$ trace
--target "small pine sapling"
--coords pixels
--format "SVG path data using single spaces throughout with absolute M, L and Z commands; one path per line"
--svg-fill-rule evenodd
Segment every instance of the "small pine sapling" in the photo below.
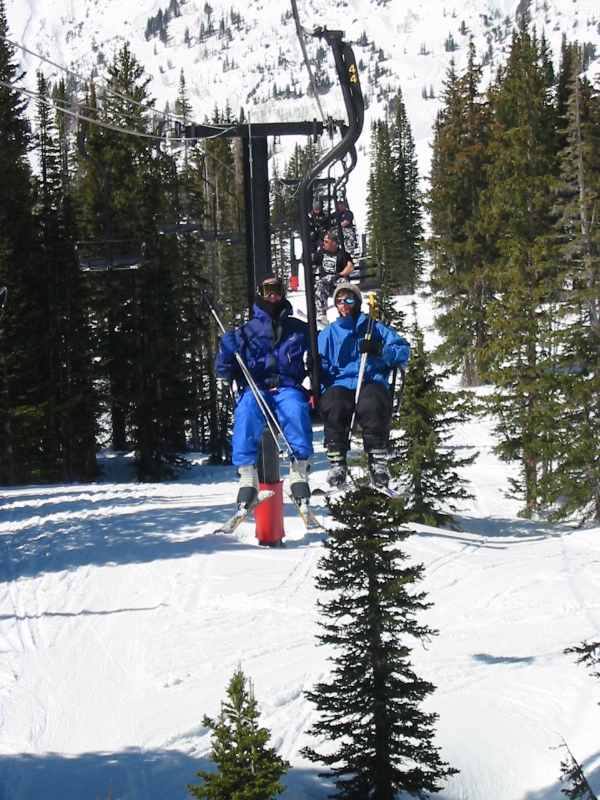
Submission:
M 266 729 L 258 726 L 259 713 L 250 683 L 239 666 L 229 684 L 227 691 L 228 701 L 223 703 L 219 717 L 215 719 L 204 716 L 203 724 L 213 731 L 213 740 L 210 759 L 216 766 L 216 772 L 199 771 L 196 775 L 203 780 L 200 786 L 187 785 L 188 790 L 192 796 L 201 800 L 270 800 L 285 790 L 279 779 L 289 770 L 289 764 L 278 756 L 275 749 L 267 746 L 271 733 Z

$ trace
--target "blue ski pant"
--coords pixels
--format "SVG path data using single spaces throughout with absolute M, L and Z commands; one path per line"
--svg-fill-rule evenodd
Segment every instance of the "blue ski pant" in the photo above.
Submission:
M 285 387 L 272 391 L 260 391 L 274 413 L 293 452 L 294 457 L 300 461 L 313 456 L 312 433 L 309 404 L 303 391 L 294 387 Z M 265 418 L 251 390 L 246 390 L 242 395 L 236 407 L 233 429 L 232 444 L 232 463 L 236 466 L 255 464 L 258 458 L 261 440 L 266 424 Z

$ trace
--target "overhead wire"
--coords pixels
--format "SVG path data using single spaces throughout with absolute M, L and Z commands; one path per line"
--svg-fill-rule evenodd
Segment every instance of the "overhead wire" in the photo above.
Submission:
M 62 65 L 57 63 L 38 53 L 27 48 L 23 45 L 10 39 L 4 35 L 0 33 L 0 38 L 10 45 L 21 50 L 30 55 L 77 79 L 80 83 L 85 84 L 90 82 L 91 78 L 85 77 Z M 166 113 L 160 113 L 153 105 L 141 103 L 130 96 L 119 92 L 107 85 L 106 84 L 105 89 L 108 94 L 123 100 L 148 112 L 158 114 L 165 118 L 179 120 L 185 119 L 182 116 L 172 112 Z M 205 123 L 203 127 L 215 128 L 216 131 L 220 126 L 209 123 Z
M 304 40 L 304 30 L 301 25 L 296 0 L 291 0 L 292 10 L 295 22 L 297 34 L 302 51 L 305 63 L 309 76 L 314 96 L 323 122 L 326 122 L 326 117 L 323 111 L 318 94 L 316 83 L 310 64 L 306 47 Z
M 43 97 L 36 92 L 4 82 L 0 80 L 0 86 L 16 91 L 78 120 L 83 114 L 66 109 L 63 104 Z M 34 57 L 75 78 L 83 84 L 87 83 L 91 80 L 31 50 L 0 33 L 0 38 L 10 45 Z M 166 119 L 184 119 L 180 115 L 161 113 L 153 106 L 141 103 L 130 97 L 105 86 L 107 94 L 117 97 L 148 112 Z M 102 128 L 125 134 L 153 140 L 159 138 L 154 134 L 150 134 L 101 121 L 95 118 L 85 115 L 90 123 Z M 221 137 L 236 128 L 235 124 L 227 128 L 206 122 L 202 127 L 215 129 L 214 136 L 204 136 L 203 139 L 211 139 Z M 235 170 L 223 162 L 215 155 L 207 151 L 208 155 L 217 163 L 232 174 L 236 176 Z M 99 109 L 77 103 L 77 108 L 95 114 Z M 171 143 L 185 143 L 189 141 L 186 137 L 168 137 Z
M 0 87 L 11 89 L 66 115 L 78 119 L 84 117 L 93 125 L 120 133 L 141 138 L 155 140 L 159 137 L 155 134 L 127 128 L 102 121 L 76 111 L 65 108 L 62 102 L 43 97 L 37 92 L 0 80 Z M 208 139 L 218 138 L 235 129 L 236 125 L 232 125 L 228 128 L 221 129 L 212 136 L 202 137 Z M 168 137 L 171 142 L 187 142 L 186 137 Z M 78 106 L 79 108 L 96 113 L 102 109 L 85 106 Z M 226 168 L 231 169 L 214 155 L 212 157 Z
M 47 106 L 76 119 L 83 117 L 81 111 L 96 114 L 99 109 L 76 103 L 78 111 L 73 111 L 66 108 L 62 102 L 42 97 L 39 93 L 0 80 L 0 86 L 16 91 Z M 90 79 L 32 50 L 0 33 L 0 38 L 8 44 L 73 77 L 82 84 L 90 83 Z M 292 4 L 296 28 L 313 92 L 322 120 L 326 123 L 326 117 L 321 105 L 303 37 L 304 31 L 300 23 L 296 2 L 292 0 Z M 184 119 L 180 115 L 160 112 L 152 105 L 142 103 L 105 85 L 105 90 L 107 94 L 123 100 L 149 113 L 160 116 L 164 119 Z M 102 128 L 125 134 L 153 140 L 159 138 L 154 134 L 134 130 L 102 121 L 85 114 L 90 123 Z M 212 136 L 204 136 L 203 139 L 219 138 L 236 128 L 236 124 L 228 128 L 209 123 L 203 123 L 203 127 L 214 128 L 216 133 Z M 207 151 L 207 155 L 224 168 L 235 175 L 235 171 L 212 153 Z M 171 143 L 184 143 L 190 140 L 186 137 L 167 137 Z

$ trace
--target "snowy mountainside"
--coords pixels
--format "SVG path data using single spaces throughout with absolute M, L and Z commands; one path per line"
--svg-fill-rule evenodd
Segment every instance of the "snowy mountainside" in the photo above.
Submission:
M 10 37 L 31 52 L 19 51 L 27 88 L 35 89 L 35 73 L 40 68 L 48 78 L 59 77 L 58 64 L 85 78 L 93 71 L 99 74 L 125 40 L 152 79 L 150 90 L 160 111 L 175 101 L 182 71 L 196 121 L 202 122 L 227 101 L 234 115 L 243 112 L 253 122 L 312 119 L 321 113 L 315 100 L 308 95 L 309 80 L 289 3 L 268 3 L 263 0 L 248 0 L 243 4 L 222 0 L 119 0 L 10 0 L 7 9 Z M 365 186 L 370 122 L 385 115 L 385 102 L 401 88 L 424 176 L 428 170 L 431 134 L 449 64 L 453 58 L 459 71 L 465 66 L 468 41 L 472 35 L 479 59 L 486 62 L 485 80 L 493 75 L 509 49 L 511 32 L 519 12 L 526 10 L 540 35 L 543 31 L 558 62 L 563 35 L 588 46 L 591 55 L 590 76 L 598 75 L 600 61 L 593 58 L 595 50 L 600 54 L 600 11 L 595 0 L 442 0 L 406 3 L 398 0 L 331 0 L 326 4 L 310 0 L 299 0 L 298 7 L 303 29 L 313 32 L 318 26 L 341 30 L 353 48 L 361 73 L 361 84 L 367 105 L 364 131 L 358 149 L 363 156 L 353 177 L 355 186 Z M 333 83 L 320 97 L 323 113 L 336 119 L 345 119 L 342 95 L 338 89 L 332 57 L 322 39 L 310 37 L 307 47 L 316 75 Z

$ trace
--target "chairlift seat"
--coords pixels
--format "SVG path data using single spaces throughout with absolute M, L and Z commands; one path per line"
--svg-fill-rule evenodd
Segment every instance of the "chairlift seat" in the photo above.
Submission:
M 169 218 L 165 215 L 155 215 L 154 220 L 155 226 L 158 233 L 168 235 L 192 233 L 198 232 L 201 228 L 200 222 L 185 216 L 177 216 L 175 219 Z
M 111 240 L 109 241 L 84 241 L 75 243 L 75 252 L 81 271 L 100 271 L 137 269 L 141 265 L 145 251 L 145 243 L 137 240 Z

